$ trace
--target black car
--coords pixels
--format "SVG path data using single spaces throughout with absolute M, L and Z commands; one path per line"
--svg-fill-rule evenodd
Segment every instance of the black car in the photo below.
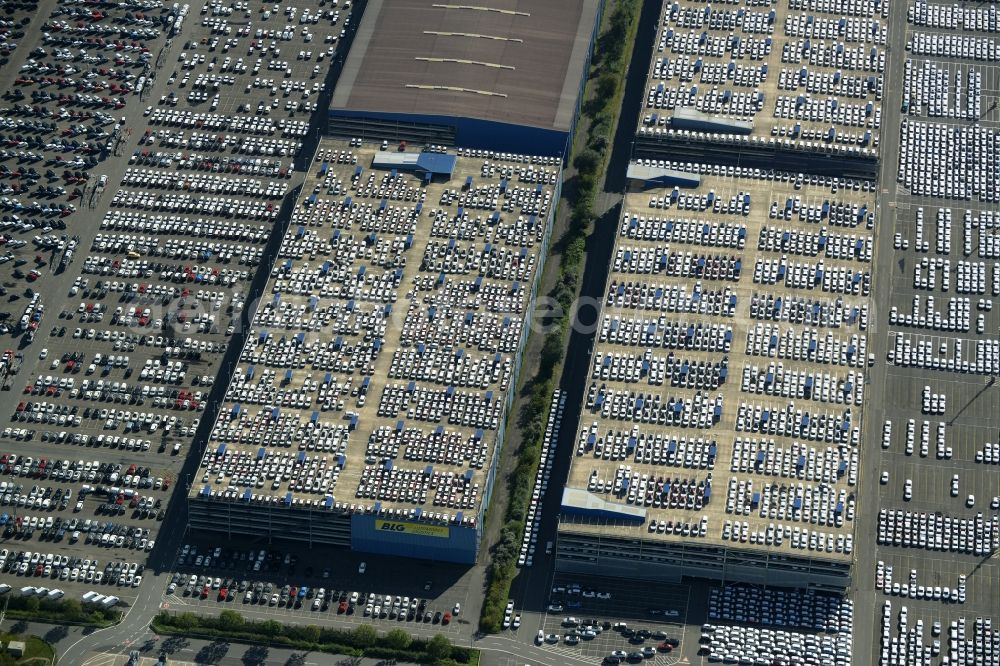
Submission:
M 635 663 L 640 662 L 644 660 L 644 655 L 640 652 L 630 652 L 627 657 L 626 660 L 631 663 Z
M 438 611 L 434 613 L 432 621 L 433 624 L 438 624 L 440 621 L 442 617 L 442 612 Z

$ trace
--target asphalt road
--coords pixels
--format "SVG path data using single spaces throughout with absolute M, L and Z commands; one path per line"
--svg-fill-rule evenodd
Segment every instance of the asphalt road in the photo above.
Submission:
M 883 312 L 882 304 L 887 303 L 890 289 L 893 256 L 892 231 L 895 225 L 896 208 L 885 203 L 895 200 L 897 187 L 896 168 L 899 145 L 899 129 L 902 85 L 887 85 L 882 105 L 881 160 L 879 175 L 879 205 L 874 233 L 875 253 L 872 270 L 873 284 L 869 323 L 868 340 L 877 362 L 868 372 L 869 396 L 878 395 L 883 399 L 872 400 L 863 412 L 863 426 L 864 440 L 861 449 L 857 517 L 855 528 L 856 543 L 864 543 L 876 533 L 879 504 L 878 495 L 878 465 L 881 446 L 881 428 L 878 424 L 884 422 L 884 395 L 887 389 L 886 356 L 888 337 L 885 333 L 887 312 Z M 877 662 L 878 654 L 874 631 L 876 625 L 876 596 L 873 574 L 877 557 L 875 548 L 861 547 L 855 549 L 853 588 L 849 592 L 855 603 L 855 609 L 854 662 L 857 666 L 868 666 Z M 892 10 L 888 24 L 886 81 L 902 81 L 906 29 L 905 8 L 899 7 Z
M 596 320 L 597 312 L 590 307 L 575 314 L 585 327 L 572 327 L 560 387 L 567 397 L 559 435 L 553 455 L 554 460 L 548 488 L 542 499 L 542 514 L 533 566 L 522 568 L 513 584 L 511 593 L 517 608 L 533 614 L 525 626 L 533 637 L 541 623 L 541 617 L 547 604 L 555 560 L 554 553 L 546 556 L 544 542 L 555 539 L 562 493 L 569 470 L 589 371 L 594 334 L 589 328 Z M 607 279 L 623 194 L 625 190 L 625 177 L 642 100 L 661 4 L 656 0 L 646 0 L 643 4 L 638 32 L 630 64 L 621 106 L 623 110 L 618 122 L 604 181 L 595 204 L 595 213 L 599 216 L 587 244 L 586 261 L 581 282 L 581 299 L 600 304 Z
M 335 655 L 256 645 L 182 637 L 159 636 L 149 631 L 135 632 L 126 642 L 118 643 L 105 632 L 87 633 L 79 627 L 66 627 L 32 622 L 24 628 L 24 632 L 44 637 L 54 644 L 59 654 L 60 663 L 75 666 L 123 666 L 130 650 L 137 650 L 141 657 L 154 659 L 163 651 L 168 655 L 172 664 L 214 664 L 220 666 L 284 665 L 289 666 L 324 666 L 341 663 L 345 658 Z M 593 665 L 593 660 L 576 659 L 564 654 L 541 651 L 516 638 L 493 636 L 479 641 L 475 646 L 482 651 L 480 662 L 483 666 L 578 666 Z M 76 648 L 84 640 L 92 641 L 94 653 L 82 652 Z M 383 662 L 375 659 L 364 659 L 359 666 L 374 666 Z M 3 625 L 3 630 L 9 630 L 13 623 L 8 620 Z M 80 655 L 71 661 L 66 654 Z M 154 661 L 140 662 L 140 666 L 147 666 Z M 397 662 L 397 666 L 408 666 L 407 662 Z

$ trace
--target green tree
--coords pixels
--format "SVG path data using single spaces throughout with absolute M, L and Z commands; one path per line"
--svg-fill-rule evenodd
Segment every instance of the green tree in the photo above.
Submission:
M 441 634 L 437 634 L 429 640 L 426 645 L 426 653 L 436 661 L 440 661 L 446 659 L 450 656 L 452 648 L 451 644 L 448 638 Z
M 600 160 L 600 156 L 596 151 L 589 149 L 584 149 L 575 156 L 573 162 L 573 166 L 582 174 L 590 175 L 596 173 Z
M 609 101 L 616 91 L 618 83 L 618 77 L 610 73 L 604 73 L 597 79 L 594 91 L 595 97 L 603 102 Z
M 76 599 L 65 599 L 62 603 L 62 609 L 70 619 L 75 619 L 80 617 L 83 611 L 81 602 Z
M 544 368 L 547 372 L 551 372 L 562 356 L 563 350 L 563 341 L 562 337 L 559 333 L 555 332 L 547 335 L 544 341 L 540 357 L 540 368 Z
M 258 628 L 260 632 L 267 636 L 272 637 L 279 635 L 282 632 L 283 628 L 281 624 L 275 620 L 268 620 L 259 624 Z
M 237 630 L 242 627 L 244 623 L 244 619 L 238 612 L 228 609 L 222 611 L 219 616 L 218 621 L 220 629 L 228 631 Z
M 595 173 L 586 173 L 582 171 L 578 173 L 577 181 L 578 197 L 574 207 L 574 214 L 586 213 L 592 215 L 593 201 L 597 185 L 597 182 Z M 581 154 L 590 152 L 596 155 L 593 151 L 584 150 Z
M 32 596 L 27 599 L 25 603 L 26 610 L 33 612 L 37 612 L 39 610 L 41 603 L 39 597 Z
M 315 643 L 319 641 L 321 634 L 321 628 L 315 625 L 308 625 L 303 627 L 301 631 L 303 639 Z
M 351 633 L 351 637 L 356 647 L 364 648 L 373 646 L 378 638 L 375 629 L 369 625 L 363 624 L 355 628 Z
M 177 628 L 188 630 L 195 628 L 199 623 L 199 618 L 194 614 L 189 612 L 185 612 L 178 615 L 173 618 L 173 623 Z
M 410 646 L 412 640 L 409 634 L 404 630 L 396 628 L 389 631 L 385 636 L 385 645 L 388 647 L 399 650 L 404 650 Z
M 609 131 L 606 131 L 604 127 L 600 133 L 595 132 L 589 137 L 587 146 L 596 152 L 600 153 L 604 153 L 607 149 L 609 145 L 608 135 L 610 134 L 610 128 L 605 128 Z

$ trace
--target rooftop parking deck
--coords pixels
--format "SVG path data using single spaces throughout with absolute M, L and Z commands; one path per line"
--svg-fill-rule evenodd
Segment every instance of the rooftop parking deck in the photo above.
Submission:
M 665 1 L 646 87 L 646 97 L 637 132 L 639 136 L 748 144 L 760 147 L 830 151 L 875 159 L 878 152 L 885 67 L 888 3 L 881 0 L 791 0 L 784 2 L 724 3 L 712 6 L 690 0 Z
M 866 336 L 874 206 L 869 184 L 729 168 L 664 163 L 666 169 L 700 172 L 701 185 L 694 189 L 661 188 L 627 193 L 597 333 L 574 459 L 567 487 L 584 489 L 610 502 L 646 508 L 644 523 L 564 517 L 562 529 L 740 547 L 759 545 L 801 555 L 850 558 L 865 374 L 869 359 Z
M 191 491 L 193 495 L 209 493 L 233 499 L 361 509 L 397 509 L 410 516 L 476 523 L 526 334 L 526 314 L 541 261 L 561 168 L 557 159 L 458 154 L 450 180 L 371 165 L 375 156 L 387 157 L 378 145 L 330 140 L 321 143 L 288 229 L 250 334 Z

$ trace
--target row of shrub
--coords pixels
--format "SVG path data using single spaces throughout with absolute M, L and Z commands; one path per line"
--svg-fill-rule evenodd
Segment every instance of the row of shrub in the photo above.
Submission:
M 275 620 L 257 621 L 247 620 L 236 611 L 224 610 L 217 616 L 206 616 L 187 612 L 176 614 L 161 612 L 153 619 L 151 626 L 157 633 L 225 639 L 240 642 L 260 643 L 294 649 L 369 658 L 446 666 L 475 666 L 479 660 L 478 650 L 452 645 L 448 638 L 440 634 L 428 639 L 415 638 L 402 629 L 393 629 L 381 636 L 371 625 L 363 624 L 350 630 L 323 628 L 316 625 L 295 625 L 283 624 Z
M 575 188 L 564 189 L 568 205 L 572 206 L 569 226 L 553 247 L 562 254 L 557 282 L 548 295 L 559 304 L 561 316 L 550 321 L 539 359 L 537 373 L 531 381 L 531 392 L 518 417 L 521 436 L 515 467 L 508 479 L 508 501 L 499 538 L 493 547 L 487 573 L 488 584 L 480 619 L 480 630 L 493 633 L 500 630 L 512 582 L 517 573 L 517 562 L 534 480 L 540 459 L 542 438 L 552 395 L 564 355 L 573 303 L 578 290 L 585 256 L 586 240 L 595 218 L 594 205 L 597 185 L 608 157 L 636 27 L 636 17 L 641 4 L 640 0 L 617 0 L 595 47 L 592 63 L 592 73 L 600 72 L 588 87 L 588 95 L 581 112 L 588 122 L 585 147 L 574 153 L 572 164 L 576 171 Z
M 6 617 L 14 619 L 30 620 L 55 624 L 69 624 L 105 627 L 112 625 L 120 619 L 121 613 L 115 610 L 107 610 L 83 605 L 79 600 L 71 599 L 50 600 L 32 596 L 26 597 L 10 596 L 6 601 Z

